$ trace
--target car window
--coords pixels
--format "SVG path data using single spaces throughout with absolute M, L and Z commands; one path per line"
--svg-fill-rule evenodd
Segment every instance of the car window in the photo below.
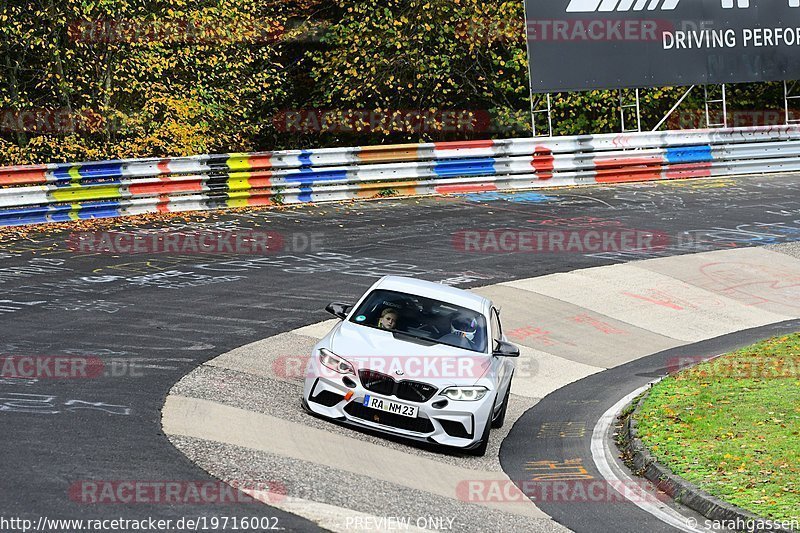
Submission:
M 487 344 L 487 325 L 483 314 L 454 304 L 420 296 L 380 289 L 370 293 L 355 312 L 351 314 L 350 322 L 369 327 L 397 332 L 425 340 L 478 352 L 485 352 Z

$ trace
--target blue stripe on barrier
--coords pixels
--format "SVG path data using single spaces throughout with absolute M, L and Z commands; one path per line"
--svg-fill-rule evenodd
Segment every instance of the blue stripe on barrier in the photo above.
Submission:
M 81 209 L 91 209 L 98 208 L 115 207 L 113 208 L 121 207 L 122 202 L 117 200 L 98 200 L 100 201 L 95 201 L 79 202 Z
M 83 219 L 104 218 L 120 216 L 121 214 L 119 208 L 109 207 L 92 209 L 88 210 L 81 209 L 78 213 L 78 218 Z
M 302 202 L 312 202 L 312 194 L 313 190 L 312 187 L 300 187 L 301 192 L 298 195 L 298 199 Z
M 16 226 L 22 224 L 37 224 L 41 222 L 47 222 L 48 207 L 23 207 L 16 209 L 4 209 L 0 210 L 0 226 Z
M 0 217 L 0 226 L 15 226 L 31 224 L 45 223 L 49 221 L 46 216 L 42 214 L 32 214 L 28 215 L 23 215 L 13 218 L 7 218 Z
M 72 177 L 69 172 L 75 165 L 69 164 L 59 164 L 57 168 L 51 171 L 54 177 L 58 180 L 64 180 L 68 181 L 72 179 Z
M 311 157 L 313 154 L 313 150 L 302 150 L 300 155 L 298 156 L 299 162 L 300 160 L 301 167 L 311 167 L 312 165 Z
M 76 168 L 81 180 L 89 180 L 96 183 L 103 184 L 119 184 L 123 176 L 123 163 L 108 162 L 110 163 L 79 165 L 72 165 L 68 164 L 60 165 L 52 171 L 57 186 L 65 186 L 72 182 L 74 178 L 69 172 Z
M 48 206 L 37 206 L 15 209 L 6 209 L 0 210 L 0 226 L 9 226 L 27 224 L 53 222 L 68 222 L 72 220 L 73 204 L 60 204 Z M 121 216 L 121 202 L 117 201 L 105 202 L 104 201 L 78 203 L 80 207 L 76 215 L 80 219 L 105 218 Z
M 442 177 L 457 176 L 482 175 L 493 175 L 497 173 L 494 167 L 495 158 L 477 158 L 475 159 L 465 159 L 450 161 L 445 161 L 437 162 L 433 169 L 435 174 Z
M 64 213 L 60 212 L 52 213 L 47 216 L 47 219 L 52 222 L 69 222 L 73 220 L 70 216 L 69 212 Z
M 109 178 L 118 178 L 123 176 L 122 170 L 123 164 L 110 162 L 108 163 L 87 165 L 79 167 L 79 173 L 82 178 L 86 179 Z
M 329 171 L 321 170 L 315 170 L 304 168 L 298 173 L 283 176 L 286 181 L 303 186 L 307 185 L 311 185 L 317 182 L 323 182 L 337 180 L 346 180 L 348 176 L 347 170 L 333 170 Z
M 669 163 L 684 163 L 707 162 L 713 161 L 712 151 L 710 145 L 698 145 L 700 146 L 695 146 L 668 148 L 666 152 L 666 158 Z

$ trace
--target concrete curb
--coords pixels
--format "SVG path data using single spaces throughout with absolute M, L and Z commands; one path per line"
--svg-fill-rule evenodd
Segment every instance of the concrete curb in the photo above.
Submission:
M 635 410 L 626 417 L 623 427 L 624 451 L 629 454 L 626 460 L 634 474 L 641 476 L 654 483 L 659 490 L 665 493 L 677 502 L 701 514 L 711 520 L 746 524 L 753 523 L 760 526 L 750 531 L 757 531 L 781 533 L 798 533 L 793 530 L 773 526 L 772 520 L 761 517 L 709 494 L 690 482 L 673 473 L 671 469 L 656 460 L 638 436 L 638 424 L 636 418 L 644 402 L 650 394 L 648 390 L 637 400 Z

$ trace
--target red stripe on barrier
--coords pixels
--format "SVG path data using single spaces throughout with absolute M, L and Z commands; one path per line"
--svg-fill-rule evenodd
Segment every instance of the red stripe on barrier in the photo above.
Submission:
M 252 155 L 247 159 L 251 169 L 264 169 L 272 167 L 271 162 L 271 155 L 267 154 L 268 155 L 259 154 L 261 155 Z
M 596 182 L 601 183 L 620 183 L 642 181 L 650 181 L 663 179 L 666 163 L 661 155 L 654 156 L 609 158 L 597 157 L 594 161 L 595 168 L 597 169 Z
M 468 193 L 475 192 L 494 191 L 498 190 L 497 186 L 492 183 L 487 184 L 477 184 L 449 185 L 437 186 L 434 190 L 438 193 L 444 194 L 453 193 Z
M 250 188 L 254 189 L 267 188 L 271 187 L 271 179 L 268 177 L 260 178 L 252 178 L 252 177 L 248 179 L 248 181 Z
M 683 178 L 706 177 L 711 176 L 711 162 L 702 162 L 700 163 L 692 163 L 673 165 L 668 168 L 664 176 L 669 179 Z
M 533 155 L 531 164 L 534 168 L 539 179 L 544 180 L 550 179 L 553 177 L 554 165 L 554 158 L 550 149 L 542 146 L 537 146 Z
M 157 205 L 157 211 L 160 213 L 169 213 L 168 205 L 169 201 L 169 197 L 165 195 L 161 195 L 163 196 L 159 196 L 159 202 Z
M 0 185 L 35 184 L 41 184 L 46 183 L 46 167 L 32 167 L 12 166 L 10 167 L 4 167 L 0 168 Z
M 158 163 L 157 168 L 164 174 L 170 174 L 171 172 L 168 165 L 172 161 L 169 159 L 166 159 L 162 160 Z
M 261 171 L 259 172 L 252 172 L 247 179 L 249 186 L 254 189 L 263 188 L 268 188 L 272 186 L 271 179 L 273 173 L 270 171 Z
M 457 141 L 437 142 L 433 143 L 435 150 L 470 149 L 471 148 L 490 148 L 494 146 L 494 141 L 490 140 L 478 140 L 476 141 Z
M 660 166 L 651 166 L 628 168 L 619 168 L 604 170 L 598 170 L 594 180 L 599 183 L 620 183 L 642 181 L 649 181 L 663 179 L 662 174 L 662 167 Z
M 260 195 L 258 196 L 254 196 L 247 199 L 247 206 L 268 206 L 273 205 L 273 203 L 270 196 L 264 195 Z
M 141 184 L 133 184 L 129 185 L 129 191 L 133 194 L 158 194 L 160 195 L 177 192 L 197 192 L 202 191 L 202 184 L 201 180 L 185 181 L 176 182 L 168 178 L 162 178 L 163 181 L 159 183 Z

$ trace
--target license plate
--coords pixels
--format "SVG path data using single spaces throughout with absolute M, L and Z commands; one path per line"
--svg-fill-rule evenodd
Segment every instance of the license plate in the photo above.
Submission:
M 390 400 L 369 395 L 366 394 L 363 405 L 370 408 L 400 415 L 412 418 L 416 418 L 418 413 L 418 407 L 400 403 Z

